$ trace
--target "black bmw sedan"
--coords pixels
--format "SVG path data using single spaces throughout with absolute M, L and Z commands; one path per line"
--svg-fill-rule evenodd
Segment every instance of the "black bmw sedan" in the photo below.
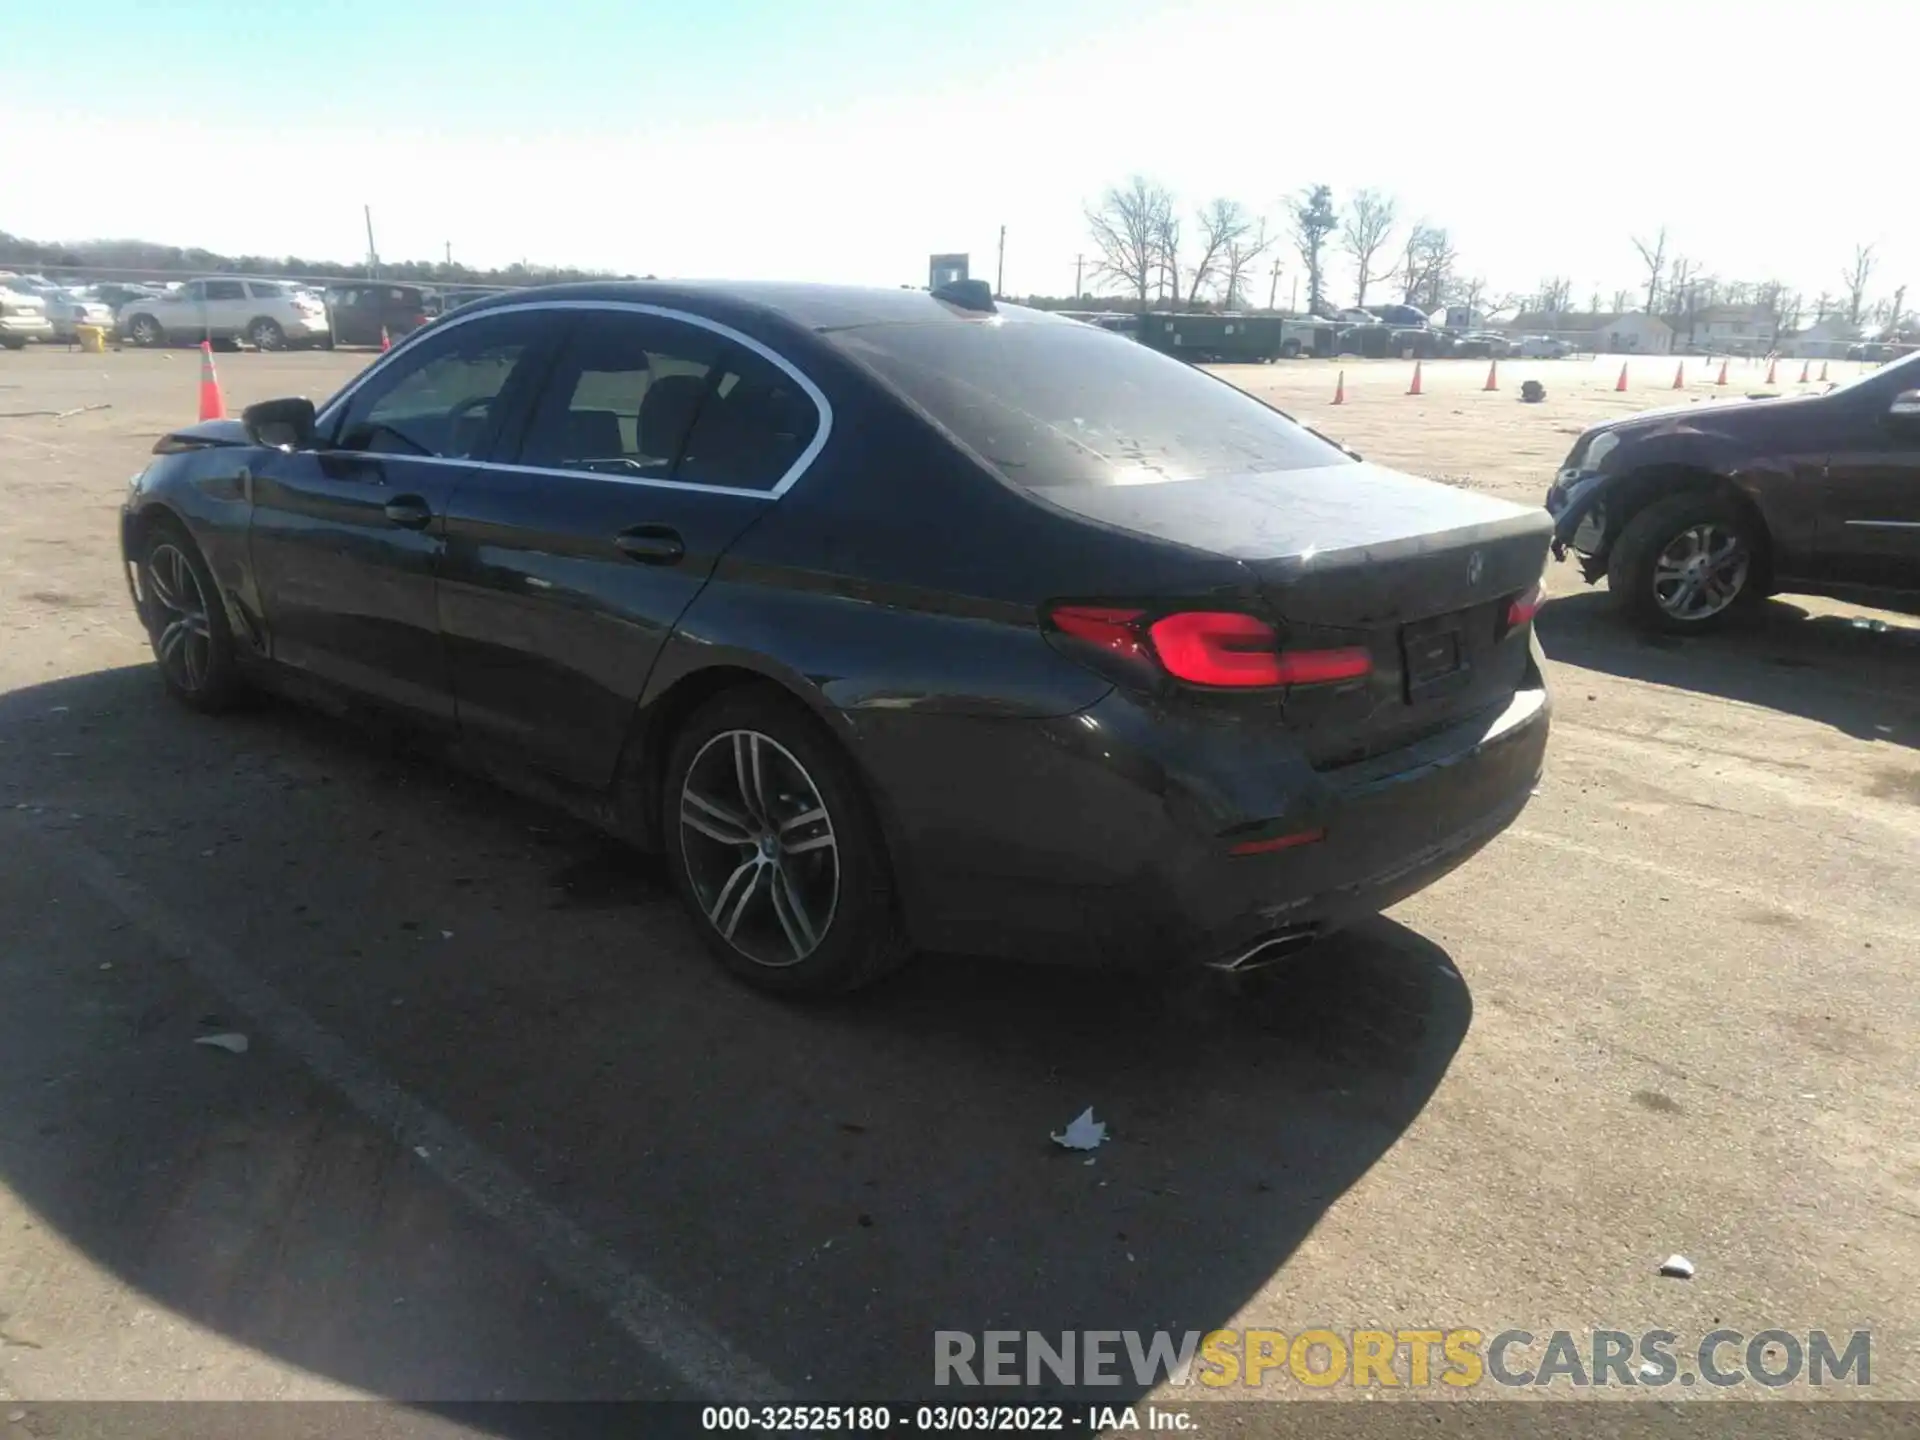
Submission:
M 638 845 L 657 849 L 719 960 L 757 984 L 792 994 L 842 990 L 874 978 L 914 949 L 1093 963 L 1250 967 L 1411 894 L 1459 864 L 1520 812 L 1542 767 L 1549 709 L 1532 629 L 1549 532 L 1547 515 L 1374 467 L 1224 382 L 1099 328 L 995 302 L 978 283 L 932 292 L 787 285 L 622 283 L 526 290 L 474 303 L 399 345 L 323 405 L 277 400 L 164 436 L 125 504 L 121 532 L 134 598 L 170 692 L 208 711 L 257 684 L 403 713 L 494 774 L 561 801 Z

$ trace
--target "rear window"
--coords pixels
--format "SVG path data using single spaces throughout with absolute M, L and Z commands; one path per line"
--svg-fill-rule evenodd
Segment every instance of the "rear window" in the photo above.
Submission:
M 1010 481 L 1027 488 L 1144 484 L 1345 464 L 1346 454 L 1233 387 L 1124 337 L 1068 321 L 984 321 L 859 327 L 832 333 L 829 338 L 928 412 Z

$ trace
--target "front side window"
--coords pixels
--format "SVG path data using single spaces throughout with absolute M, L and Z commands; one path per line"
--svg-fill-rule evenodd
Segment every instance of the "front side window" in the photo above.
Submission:
M 205 293 L 208 300 L 226 300 L 243 299 L 246 295 L 245 287 L 238 281 L 219 280 L 206 282 Z
M 535 311 L 482 318 L 448 331 L 390 363 L 353 394 L 335 424 L 333 448 L 370 453 L 477 459 L 485 453 L 506 405 L 512 402 L 515 380 L 525 383 L 545 346 L 549 322 Z

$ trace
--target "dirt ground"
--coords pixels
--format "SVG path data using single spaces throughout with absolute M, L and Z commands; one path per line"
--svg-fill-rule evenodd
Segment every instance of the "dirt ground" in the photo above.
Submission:
M 1546 780 L 1522 821 L 1460 873 L 1259 985 L 1179 990 L 931 956 L 874 994 L 829 1008 L 786 1007 L 729 984 L 703 956 L 656 869 L 565 821 L 373 738 L 276 704 L 218 722 L 187 715 L 162 697 L 116 561 L 115 508 L 158 431 L 193 412 L 193 352 L 0 356 L 0 1095 L 0 1408 L 31 1430 L 39 1403 L 74 1398 L 909 1398 L 929 1391 L 935 1329 L 1618 1329 L 1873 1332 L 1871 1396 L 1920 1398 L 1920 990 L 1920 621 L 1786 597 L 1750 632 L 1687 643 L 1638 640 L 1562 565 L 1539 627 L 1558 706 Z M 1417 399 L 1401 362 L 1230 367 L 1222 373 L 1383 463 L 1535 504 L 1576 432 L 1599 415 L 1757 387 L 1763 372 L 1736 361 L 1725 392 L 1696 359 L 1677 398 L 1671 360 L 1635 359 L 1617 395 L 1618 360 L 1503 363 L 1491 394 L 1484 361 L 1427 364 Z M 229 406 L 287 393 L 327 394 L 368 356 L 221 355 Z M 1088 1104 L 1112 1131 L 1092 1164 L 1047 1141 Z M 1656 1273 L 1675 1251 L 1698 1266 L 1691 1282 Z M 245 1055 L 193 1043 L 244 1032 Z M 1546 404 L 1517 401 L 1526 377 L 1546 383 Z

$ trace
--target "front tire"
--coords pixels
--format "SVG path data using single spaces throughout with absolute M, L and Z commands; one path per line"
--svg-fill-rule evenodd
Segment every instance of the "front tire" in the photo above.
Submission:
M 872 983 L 908 958 L 883 840 L 858 773 L 834 739 L 805 707 L 775 687 L 755 685 L 724 692 L 700 708 L 676 736 L 663 783 L 661 826 L 673 880 L 709 948 L 732 973 L 763 990 L 792 997 L 844 993 Z
M 148 526 L 140 548 L 141 614 L 165 687 L 176 699 L 194 709 L 212 714 L 232 706 L 242 687 L 233 639 L 218 589 L 195 543 L 178 523 L 163 518 Z
M 1669 497 L 1648 506 L 1633 517 L 1609 552 L 1608 587 L 1626 614 L 1641 626 L 1666 633 L 1705 633 L 1735 620 L 1763 597 L 1758 575 L 1760 538 L 1747 514 L 1729 500 L 1709 492 L 1691 492 Z

